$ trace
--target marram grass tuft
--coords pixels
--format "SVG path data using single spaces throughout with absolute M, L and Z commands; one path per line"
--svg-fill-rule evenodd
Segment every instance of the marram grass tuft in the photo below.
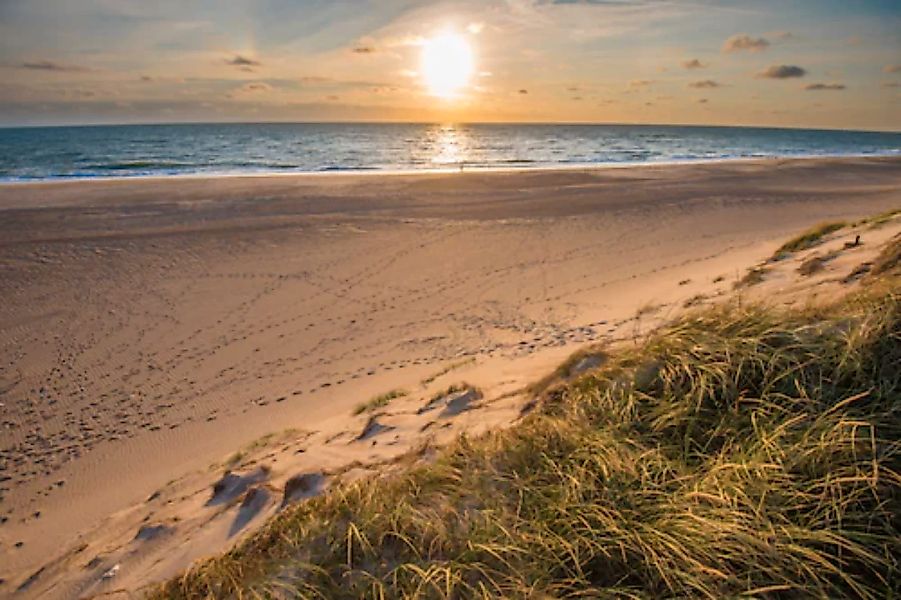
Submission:
M 762 307 L 721 307 L 693 313 L 653 335 L 642 347 L 611 353 L 599 369 L 550 391 L 539 408 L 511 429 L 476 439 L 461 437 L 433 462 L 391 476 L 357 482 L 287 510 L 233 551 L 200 565 L 152 593 L 165 598 L 489 598 L 738 598 L 888 598 L 901 596 L 901 477 L 901 326 L 896 278 L 881 278 L 859 295 L 828 308 L 789 313 Z

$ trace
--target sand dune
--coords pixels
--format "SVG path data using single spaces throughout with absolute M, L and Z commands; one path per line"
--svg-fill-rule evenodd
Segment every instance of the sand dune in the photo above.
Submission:
M 898 220 L 832 232 L 820 244 L 775 261 L 768 260 L 784 240 L 819 221 L 857 218 L 901 207 L 901 159 L 837 159 L 747 162 L 584 171 L 150 180 L 11 185 L 0 187 L 0 497 L 0 595 L 65 598 L 132 590 L 178 572 L 193 560 L 225 549 L 286 504 L 323 492 L 335 481 L 383 471 L 423 455 L 463 431 L 476 433 L 514 422 L 531 400 L 522 390 L 580 347 L 632 339 L 686 307 L 739 293 L 788 303 L 837 294 L 856 283 L 853 273 L 899 230 Z M 371 400 L 393 389 L 406 392 L 381 402 Z M 760 272 L 753 282 L 744 279 L 751 267 Z M 859 234 L 863 244 L 845 246 Z

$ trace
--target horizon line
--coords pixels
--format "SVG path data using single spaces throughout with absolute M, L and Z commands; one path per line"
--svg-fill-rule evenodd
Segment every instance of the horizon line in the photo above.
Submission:
M 417 120 L 404 121 L 388 120 L 279 120 L 265 121 L 212 120 L 208 121 L 159 121 L 137 122 L 64 123 L 46 124 L 0 124 L 0 130 L 18 129 L 116 127 L 218 125 L 411 125 L 456 126 L 500 125 L 519 126 L 570 126 L 679 127 L 733 129 L 762 129 L 868 133 L 901 134 L 901 127 L 894 129 L 865 129 L 834 127 L 816 127 L 773 125 L 736 125 L 688 123 L 607 122 L 603 121 L 449 121 Z

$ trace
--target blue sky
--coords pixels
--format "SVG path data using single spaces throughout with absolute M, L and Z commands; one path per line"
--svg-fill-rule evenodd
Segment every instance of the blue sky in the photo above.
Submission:
M 121 122 L 329 120 L 526 121 L 685 123 L 901 129 L 901 1 L 849 1 L 613 0 L 601 1 L 499 0 L 450 2 L 321 0 L 0 0 L 0 124 Z M 475 71 L 468 85 L 452 98 L 437 98 L 424 86 L 419 57 L 425 40 L 449 30 L 467 41 L 475 57 Z

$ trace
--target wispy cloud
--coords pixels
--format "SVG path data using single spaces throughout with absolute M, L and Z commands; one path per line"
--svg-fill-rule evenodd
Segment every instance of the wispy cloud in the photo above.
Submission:
M 691 88 L 702 89 L 709 89 L 723 87 L 723 85 L 717 81 L 708 79 L 709 80 L 704 80 L 692 82 L 687 85 Z
M 757 74 L 758 78 L 782 79 L 793 78 L 799 78 L 805 76 L 807 72 L 804 68 L 794 65 L 773 65 Z
M 262 81 L 255 82 L 249 82 L 225 94 L 225 97 L 231 99 L 237 99 L 242 98 L 246 99 L 251 96 L 258 94 L 264 94 L 275 90 L 274 86 Z
M 226 60 L 227 65 L 242 67 L 250 67 L 261 66 L 262 64 L 261 62 L 251 58 L 239 54 L 231 58 Z
M 82 72 L 89 71 L 89 69 L 81 66 L 55 62 L 47 60 L 40 60 L 36 61 L 28 61 L 18 64 L 19 69 L 43 71 L 68 72 Z
M 271 0 L 226 6 L 204 0 L 101 0 L 0 1 L 1 73 L 0 102 L 11 85 L 30 87 L 28 94 L 16 92 L 25 112 L 45 103 L 72 101 L 72 120 L 103 118 L 107 100 L 129 101 L 159 122 L 159 101 L 176 112 L 175 117 L 241 119 L 244 105 L 259 107 L 259 118 L 280 118 L 290 103 L 315 107 L 300 117 L 440 118 L 484 120 L 560 120 L 687 121 L 727 123 L 899 128 L 896 107 L 901 60 L 887 14 L 885 0 L 825 7 L 812 0 L 803 0 L 789 10 L 765 10 L 737 0 L 561 0 L 567 7 L 548 0 L 455 0 L 451 3 L 426 0 L 383 0 L 363 3 Z M 425 92 L 420 65 L 421 42 L 450 28 L 471 43 L 476 64 L 468 92 L 453 102 L 437 102 Z M 320 109 L 330 94 L 357 112 Z M 616 97 L 615 108 L 591 112 L 602 96 Z M 223 112 L 193 112 L 200 102 L 211 102 Z M 829 111 L 807 111 L 814 102 L 832 99 Z M 785 118 L 769 119 L 770 109 L 787 110 Z M 0 114 L 0 123 L 19 121 L 19 116 Z M 60 89 L 94 91 L 95 98 L 75 90 L 62 97 Z M 655 101 L 659 110 L 644 109 L 647 100 Z M 665 109 L 660 94 L 674 95 Z M 194 104 L 180 105 L 171 99 L 190 99 Z M 124 11 L 143 18 L 119 18 Z
M 305 84 L 318 85 L 327 84 L 335 81 L 331 78 L 319 76 L 305 76 L 300 78 L 300 81 Z
M 846 88 L 845 84 L 833 83 L 813 83 L 813 84 L 806 85 L 804 89 L 808 91 L 827 91 L 832 90 L 836 91 L 845 90 Z
M 776 40 L 783 41 L 794 39 L 795 37 L 793 33 L 788 31 L 777 31 L 767 34 Z
M 766 39 L 762 37 L 755 38 L 745 34 L 735 34 L 727 39 L 723 44 L 722 51 L 726 53 L 731 53 L 744 51 L 757 52 L 763 51 L 770 46 L 770 42 Z
M 241 91 L 248 92 L 262 92 L 274 90 L 273 86 L 272 86 L 264 82 L 250 82 L 241 87 Z

